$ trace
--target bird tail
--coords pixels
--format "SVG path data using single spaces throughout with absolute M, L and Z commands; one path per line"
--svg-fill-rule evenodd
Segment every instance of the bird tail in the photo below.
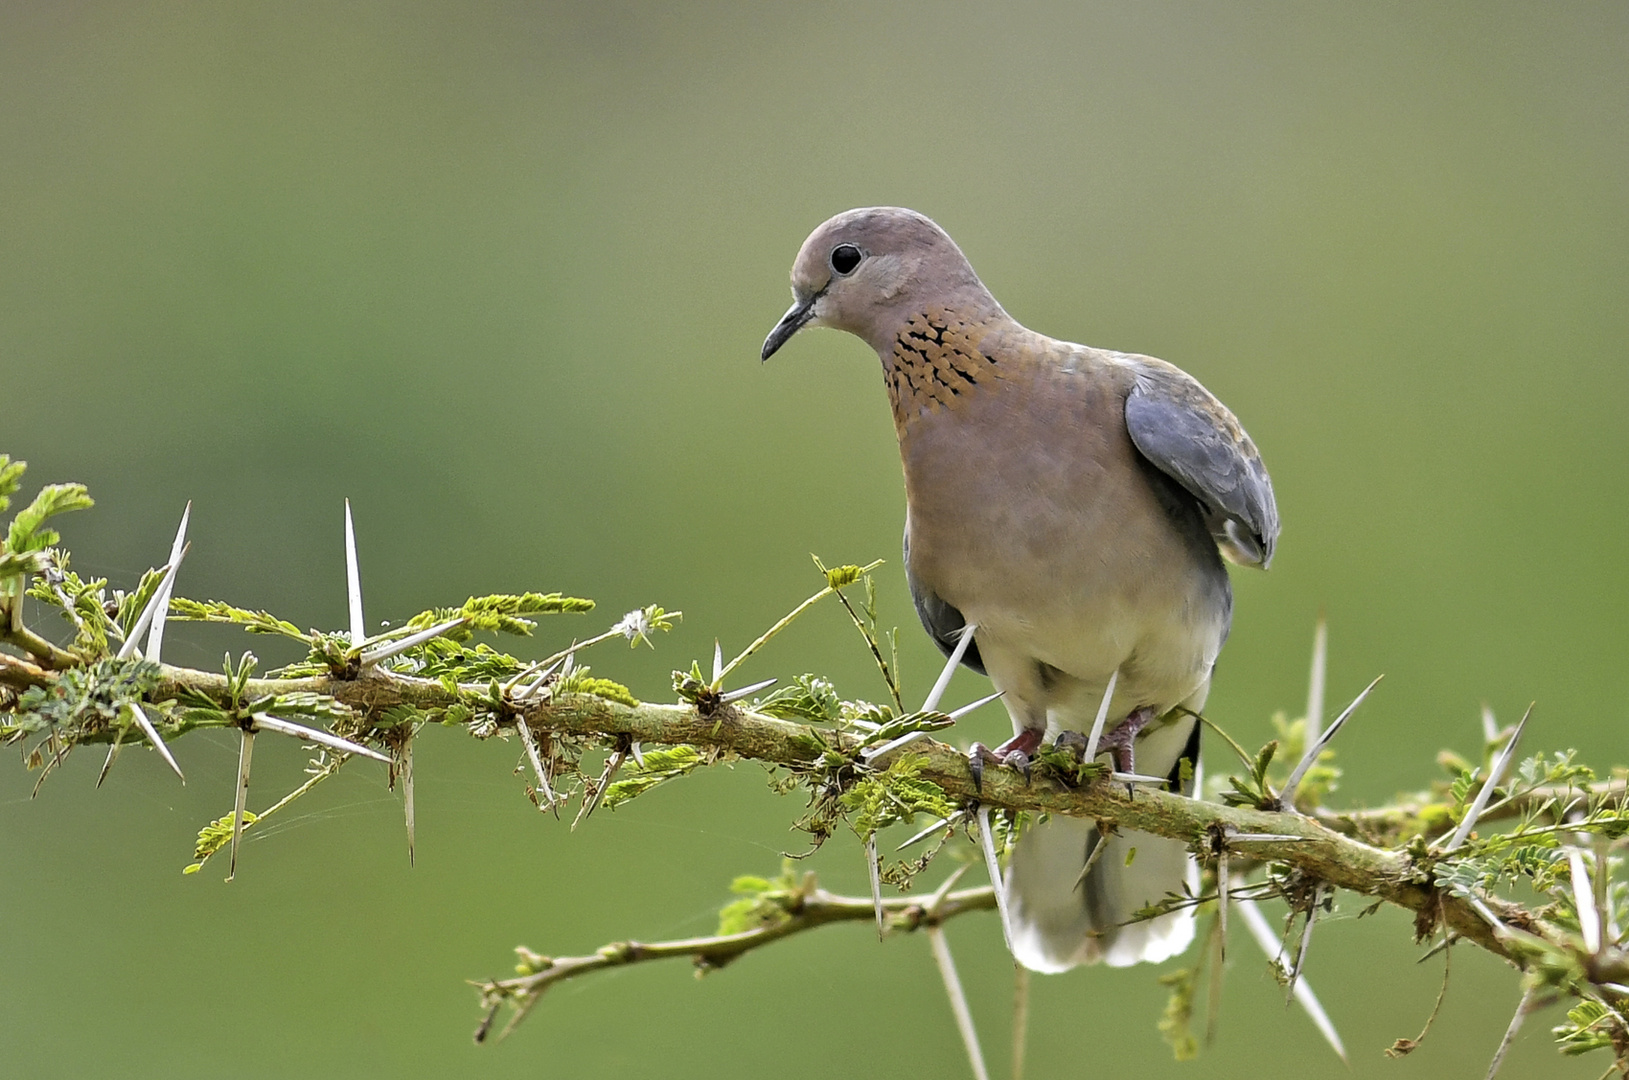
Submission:
M 1187 886 L 1197 892 L 1199 867 L 1182 842 L 1128 830 L 1101 838 L 1093 821 L 1056 816 L 1025 831 L 1015 847 L 1006 877 L 1008 937 L 1014 957 L 1029 970 L 1057 973 L 1080 964 L 1102 962 L 1117 967 L 1142 962 L 1160 962 L 1183 951 L 1194 938 L 1195 922 L 1191 907 L 1133 923 L 1136 912 Z M 1081 872 L 1097 845 L 1106 845 L 1082 881 Z

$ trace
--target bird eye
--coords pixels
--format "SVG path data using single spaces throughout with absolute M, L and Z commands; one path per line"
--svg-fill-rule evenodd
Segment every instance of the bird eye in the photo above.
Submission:
M 830 259 L 833 270 L 840 276 L 846 276 L 852 273 L 862 260 L 862 253 L 857 247 L 851 244 L 842 244 L 833 249 Z

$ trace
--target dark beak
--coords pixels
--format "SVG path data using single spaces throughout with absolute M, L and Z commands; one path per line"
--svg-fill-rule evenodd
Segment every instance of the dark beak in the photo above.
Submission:
M 761 360 L 766 361 L 813 317 L 813 307 L 820 294 L 816 294 L 807 300 L 795 303 L 780 320 L 765 340 L 761 353 Z

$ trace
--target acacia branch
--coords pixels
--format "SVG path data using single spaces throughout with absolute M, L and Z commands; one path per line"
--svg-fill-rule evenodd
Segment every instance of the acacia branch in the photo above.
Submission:
M 1289 837 L 1238 844 L 1238 850 L 1254 858 L 1284 863 L 1319 881 L 1399 906 L 1415 914 L 1423 936 L 1440 916 L 1456 935 L 1518 965 L 1524 948 L 1515 934 L 1530 934 L 1559 949 L 1568 939 L 1566 932 L 1518 904 L 1487 895 L 1479 902 L 1501 925 L 1495 925 L 1470 902 L 1434 887 L 1430 869 L 1407 852 L 1374 847 L 1299 813 L 1231 807 L 1155 790 L 1135 789 L 1104 779 L 1075 788 L 1037 771 L 1030 780 L 1011 770 L 987 770 L 981 788 L 976 788 L 964 754 L 952 746 L 923 738 L 908 751 L 925 759 L 919 774 L 952 797 L 993 807 L 1092 819 L 1193 844 L 1197 850 L 1213 853 L 1233 833 Z M 796 769 L 814 767 L 829 750 L 856 757 L 861 740 L 846 732 L 772 718 L 727 705 L 705 713 L 695 706 L 645 703 L 631 706 L 580 693 L 511 709 L 510 723 L 527 722 L 535 732 L 619 738 L 650 744 L 685 744 Z M 428 710 L 486 696 L 487 686 L 465 685 L 455 694 L 441 683 L 372 668 L 355 678 L 250 679 L 244 690 L 250 696 L 306 691 L 331 696 L 368 719 L 402 703 Z M 222 701 L 229 690 L 224 674 L 165 666 L 155 698 L 173 697 L 185 688 Z M 1610 950 L 1595 958 L 1597 970 L 1612 981 L 1629 980 L 1629 956 Z
M 1454 825 L 1453 806 L 1445 799 L 1434 799 L 1424 795 L 1405 799 L 1380 807 L 1346 810 L 1319 808 L 1313 814 L 1322 824 L 1342 834 L 1373 841 L 1406 840 L 1410 835 L 1444 831 Z M 1480 816 L 1481 823 L 1505 820 L 1536 814 L 1543 820 L 1555 822 L 1559 813 L 1583 800 L 1623 800 L 1629 797 L 1629 780 L 1619 778 L 1590 784 L 1542 785 L 1516 792 L 1490 805 Z
M 555 984 L 593 972 L 634 963 L 689 957 L 700 973 L 726 966 L 746 953 L 798 933 L 841 922 L 873 922 L 875 914 L 872 898 L 835 895 L 817 886 L 813 873 L 807 875 L 776 918 L 759 927 L 739 933 L 650 943 L 631 941 L 608 944 L 589 956 L 549 958 L 518 949 L 531 972 L 518 977 L 477 983 L 486 1013 L 474 1036 L 477 1043 L 485 1040 L 498 1010 L 506 1001 L 516 1008 L 500 1037 L 508 1034 L 531 1009 L 543 992 Z M 993 910 L 996 906 L 993 889 L 988 886 L 957 891 L 927 899 L 887 899 L 882 902 L 888 931 L 912 932 L 970 912 Z

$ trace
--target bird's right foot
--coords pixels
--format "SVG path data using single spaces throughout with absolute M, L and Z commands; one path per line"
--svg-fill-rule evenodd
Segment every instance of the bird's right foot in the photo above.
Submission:
M 981 790 L 984 765 L 990 763 L 1015 769 L 1029 779 L 1033 756 L 1039 748 L 1044 735 L 1044 729 L 1025 729 L 993 750 L 976 741 L 968 751 L 969 766 L 976 792 Z

